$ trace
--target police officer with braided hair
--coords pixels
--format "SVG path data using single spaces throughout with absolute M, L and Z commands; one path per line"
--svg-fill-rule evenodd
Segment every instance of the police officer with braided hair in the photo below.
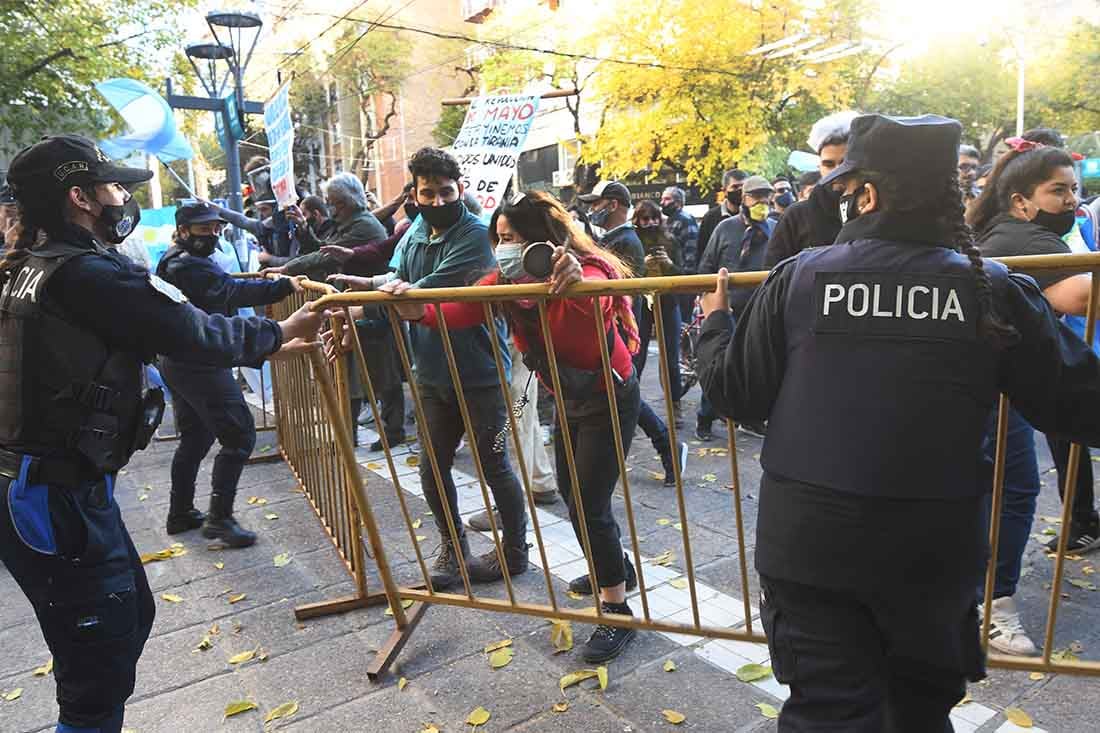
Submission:
M 272 355 L 289 356 L 312 347 L 325 314 L 301 310 L 285 321 L 207 315 L 188 303 L 180 292 L 114 250 L 139 221 L 140 211 L 128 188 L 148 180 L 152 172 L 115 165 L 89 140 L 72 134 L 48 137 L 18 153 L 7 174 L 19 209 L 18 237 L 0 260 L 0 496 L 0 558 L 30 601 L 53 656 L 61 733 L 119 733 L 125 702 L 134 689 L 136 664 L 153 623 L 154 604 L 142 565 L 114 500 L 116 473 L 149 441 L 164 409 L 160 391 L 142 392 L 142 367 L 158 353 L 209 365 L 255 364 Z
M 187 359 L 167 356 L 161 359 L 161 373 L 173 397 L 173 407 L 180 438 L 171 467 L 171 495 L 166 531 L 170 535 L 201 527 L 203 536 L 231 547 L 248 547 L 255 542 L 256 534 L 241 527 L 233 516 L 233 505 L 240 475 L 256 444 L 255 422 L 230 367 L 189 363 Z M 181 206 L 176 210 L 174 242 L 157 265 L 157 275 L 177 287 L 198 309 L 231 317 L 242 307 L 267 305 L 283 299 L 301 287 L 297 279 L 259 280 L 234 278 L 212 260 L 224 222 L 218 210 L 204 201 Z M 211 474 L 212 492 L 207 516 L 194 507 L 195 483 L 200 464 L 216 439 L 221 444 Z
M 988 471 L 980 456 L 986 423 L 1002 391 L 1035 427 L 1093 445 L 1100 443 L 1100 362 L 1082 340 L 1059 321 L 1032 278 L 982 260 L 964 222 L 956 168 L 961 125 L 937 115 L 903 119 L 866 114 L 855 119 L 846 160 L 823 184 L 843 183 L 839 214 L 845 223 L 834 245 L 808 249 L 780 263 L 751 298 L 732 335 L 724 270 L 716 293 L 705 295 L 700 357 L 701 383 L 717 411 L 735 420 L 768 420 L 757 528 L 756 567 L 760 575 L 760 607 L 775 677 L 792 689 L 780 717 L 779 731 L 950 731 L 949 712 L 965 693 L 965 682 L 985 676 L 975 599 L 987 554 Z

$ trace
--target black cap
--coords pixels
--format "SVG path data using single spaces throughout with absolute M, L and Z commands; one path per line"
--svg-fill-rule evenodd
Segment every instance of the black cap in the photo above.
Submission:
M 175 220 L 177 226 L 184 226 L 195 224 L 219 221 L 225 222 L 225 220 L 217 209 L 209 204 L 204 202 L 196 202 L 183 205 L 176 209 Z
M 860 170 L 871 170 L 898 177 L 902 184 L 910 183 L 925 186 L 928 181 L 957 175 L 958 150 L 963 126 L 956 120 L 936 115 L 926 115 L 915 117 L 892 117 L 876 114 L 858 116 L 853 120 L 846 155 L 843 163 L 820 181 L 823 186 Z
M 614 181 L 600 181 L 594 188 L 591 193 L 582 195 L 577 198 L 584 203 L 590 203 L 602 199 L 609 199 L 618 201 L 628 206 L 631 204 L 630 191 L 624 184 Z
M 36 192 L 100 183 L 134 184 L 148 181 L 154 173 L 146 169 L 117 165 L 96 146 L 94 142 L 82 136 L 66 134 L 46 137 L 19 152 L 12 161 L 8 173 L 8 182 L 17 198 L 23 194 L 32 195 Z

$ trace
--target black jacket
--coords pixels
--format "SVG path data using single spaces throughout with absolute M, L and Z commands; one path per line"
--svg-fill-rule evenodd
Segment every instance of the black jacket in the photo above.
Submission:
M 275 280 L 237 278 L 227 273 L 208 257 L 190 255 L 174 245 L 165 254 L 158 265 L 157 275 L 179 288 L 192 304 L 210 314 L 232 316 L 242 307 L 266 305 L 277 302 L 288 296 L 294 290 L 290 278 Z
M 720 222 L 732 215 L 726 208 L 726 204 L 724 201 L 709 209 L 700 222 L 697 244 L 697 261 L 702 258 L 703 251 L 706 249 L 714 230 Z
M 993 218 L 975 240 L 984 257 L 1002 257 L 1028 255 L 1063 254 L 1071 253 L 1069 246 L 1060 238 L 1048 229 L 1034 223 L 1018 219 L 1008 214 L 1002 214 Z M 1043 290 L 1071 276 L 1076 273 L 1048 270 L 1034 272 L 1033 277 Z
M 796 202 L 786 209 L 770 239 L 764 261 L 764 268 L 770 269 L 783 260 L 809 247 L 833 244 L 841 228 L 838 205 L 838 195 L 821 186 L 815 186 L 809 198 L 805 201 Z

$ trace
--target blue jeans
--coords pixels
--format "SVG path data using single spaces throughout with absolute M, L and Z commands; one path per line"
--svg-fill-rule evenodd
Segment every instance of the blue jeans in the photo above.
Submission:
M 1010 597 L 1015 594 L 1020 576 L 1023 555 L 1030 533 L 1040 487 L 1033 427 L 1014 409 L 1009 411 L 1006 441 L 1004 487 L 994 586 L 994 598 Z M 988 463 L 991 478 L 996 446 L 996 411 L 990 416 L 983 448 L 984 460 Z M 991 509 L 991 495 L 987 507 L 987 516 Z M 979 588 L 979 597 L 983 596 L 983 589 Z

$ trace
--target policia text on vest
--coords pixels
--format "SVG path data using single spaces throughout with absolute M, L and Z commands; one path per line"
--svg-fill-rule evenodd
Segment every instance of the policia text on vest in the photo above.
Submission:
M 886 337 L 971 340 L 977 337 L 975 314 L 978 308 L 972 283 L 964 277 L 936 274 L 904 274 L 876 272 L 817 272 L 815 276 L 815 333 L 838 333 Z

